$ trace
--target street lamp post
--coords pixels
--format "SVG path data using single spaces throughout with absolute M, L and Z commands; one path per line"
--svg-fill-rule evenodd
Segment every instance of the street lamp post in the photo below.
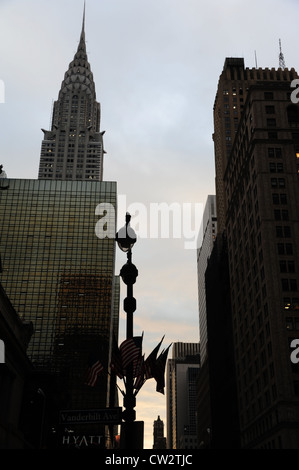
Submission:
M 133 285 L 135 284 L 138 273 L 136 266 L 132 262 L 132 249 L 137 240 L 135 232 L 130 226 L 131 215 L 127 213 L 126 216 L 126 223 L 124 227 L 120 229 L 116 236 L 116 240 L 120 249 L 127 254 L 127 263 L 121 268 L 120 275 L 127 288 L 127 296 L 124 300 L 124 309 L 127 315 L 126 332 L 126 340 L 133 338 L 133 315 L 136 309 L 136 300 L 133 296 Z M 124 396 L 124 407 L 123 418 L 125 422 L 122 425 L 121 440 L 121 446 L 127 449 L 133 449 L 138 447 L 138 440 L 136 430 L 138 423 L 135 422 L 136 416 L 135 408 L 136 404 L 136 400 L 133 387 L 134 383 L 133 370 L 133 365 L 131 362 L 126 371 L 126 392 Z

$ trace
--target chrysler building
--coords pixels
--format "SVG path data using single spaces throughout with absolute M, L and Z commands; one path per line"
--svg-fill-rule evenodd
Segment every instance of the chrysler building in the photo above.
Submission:
M 91 180 L 102 181 L 103 175 L 103 136 L 104 132 L 100 132 L 100 105 L 96 100 L 95 86 L 86 51 L 85 34 L 85 7 L 84 10 L 81 35 L 77 51 L 64 77 L 59 93 L 58 100 L 54 101 L 51 130 L 47 131 L 43 129 L 44 137 L 42 144 L 38 179 L 67 180 Z

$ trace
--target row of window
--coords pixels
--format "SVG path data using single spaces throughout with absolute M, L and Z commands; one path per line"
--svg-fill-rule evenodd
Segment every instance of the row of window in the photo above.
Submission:
M 297 297 L 284 297 L 283 300 L 284 309 L 287 310 L 299 310 L 299 298 Z
M 272 201 L 274 205 L 279 205 L 279 204 L 283 205 L 287 204 L 287 195 L 284 193 L 272 193 Z
M 292 330 L 299 331 L 299 318 L 286 317 L 286 326 L 287 330 L 292 331 Z
M 281 283 L 283 292 L 288 292 L 297 291 L 297 280 L 295 279 L 289 279 L 283 278 L 282 280 L 281 278 Z
M 289 273 L 291 274 L 295 273 L 295 264 L 294 260 L 279 260 L 279 269 L 281 274 L 285 273 Z M 292 278 L 281 278 L 281 287 L 283 292 L 297 291 L 297 280 Z M 291 238 L 291 227 L 286 225 L 287 226 L 279 226 L 281 225 L 275 227 L 276 233 L 276 237 L 281 238 Z M 289 221 L 289 211 L 286 209 L 274 209 L 274 220 Z M 287 197 L 285 193 L 281 194 L 276 193 L 272 193 L 272 199 L 273 205 L 280 204 L 278 203 L 287 204 Z M 279 181 L 282 179 L 271 178 L 271 186 L 276 188 L 276 184 L 285 187 L 285 181 Z M 278 255 L 283 254 L 279 252 L 285 251 L 286 245 L 288 245 L 289 255 L 292 250 L 292 245 L 290 244 L 279 244 Z M 270 163 L 271 166 L 275 164 Z M 275 165 L 282 165 L 278 163 Z
M 285 188 L 285 179 L 283 178 L 271 178 L 271 187 L 274 188 Z
M 289 219 L 289 213 L 287 209 L 275 209 L 274 212 L 274 218 L 276 221 L 280 221 L 280 220 L 284 221 L 288 221 Z M 289 228 L 290 230 L 290 227 Z
M 284 170 L 283 164 L 281 163 L 275 163 L 271 162 L 270 164 L 269 162 L 269 171 L 272 173 L 282 173 Z

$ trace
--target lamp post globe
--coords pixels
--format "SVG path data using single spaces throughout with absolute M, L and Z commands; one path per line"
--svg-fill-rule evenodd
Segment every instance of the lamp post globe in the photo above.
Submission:
M 129 252 L 130 252 L 137 240 L 137 239 L 136 235 L 134 231 L 130 226 L 131 215 L 128 212 L 126 215 L 126 222 L 125 226 L 120 229 L 117 233 L 116 236 L 116 240 L 120 249 L 124 252 L 128 253 Z

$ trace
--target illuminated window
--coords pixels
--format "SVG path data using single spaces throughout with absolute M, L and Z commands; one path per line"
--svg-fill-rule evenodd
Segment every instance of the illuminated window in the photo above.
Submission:
M 283 300 L 284 304 L 284 308 L 285 310 L 289 310 L 291 306 L 291 299 L 289 298 L 284 298 Z

